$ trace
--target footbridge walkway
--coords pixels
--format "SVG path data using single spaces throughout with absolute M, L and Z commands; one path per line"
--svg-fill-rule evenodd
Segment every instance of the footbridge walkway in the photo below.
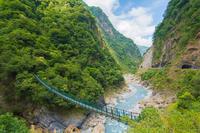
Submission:
M 130 118 L 131 119 L 135 119 L 135 116 L 133 112 L 128 111 L 121 109 L 109 106 L 105 105 L 107 106 L 101 107 L 99 106 L 76 98 L 61 90 L 49 85 L 46 81 L 42 80 L 39 76 L 35 75 L 34 75 L 37 81 L 42 85 L 50 92 L 70 102 L 75 105 L 77 105 L 81 107 L 89 110 L 94 111 L 97 113 L 102 114 L 109 117 L 119 120 L 120 120 L 121 117 L 126 116 Z

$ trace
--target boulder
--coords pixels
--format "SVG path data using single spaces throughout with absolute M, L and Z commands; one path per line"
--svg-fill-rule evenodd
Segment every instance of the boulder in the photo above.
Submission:
M 77 127 L 73 125 L 69 125 L 64 131 L 64 133 L 80 133 L 80 131 Z

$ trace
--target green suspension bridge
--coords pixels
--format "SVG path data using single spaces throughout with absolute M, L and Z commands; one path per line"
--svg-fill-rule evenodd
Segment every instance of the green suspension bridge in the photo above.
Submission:
M 72 96 L 61 90 L 51 86 L 45 81 L 40 78 L 36 75 L 34 75 L 37 81 L 41 84 L 50 92 L 70 102 L 75 105 L 77 105 L 84 108 L 104 115 L 115 119 L 120 120 L 121 117 L 126 116 L 130 118 L 131 119 L 135 119 L 136 116 L 135 116 L 133 112 L 127 111 L 125 110 L 112 107 L 106 105 L 103 107 L 98 106 L 94 104 L 89 103 L 89 102 L 78 99 Z

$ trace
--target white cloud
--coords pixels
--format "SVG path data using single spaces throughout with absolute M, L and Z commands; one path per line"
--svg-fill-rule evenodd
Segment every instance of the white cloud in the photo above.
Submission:
M 90 6 L 97 6 L 103 9 L 106 14 L 108 15 L 112 14 L 112 10 L 116 9 L 119 5 L 119 1 L 117 0 L 82 0 L 84 1 Z
M 83 0 L 90 6 L 98 6 L 103 9 L 103 10 L 107 15 L 113 24 L 113 25 L 116 29 L 127 37 L 131 38 L 137 45 L 142 45 L 151 46 L 152 44 L 152 40 L 150 36 L 154 33 L 155 27 L 155 25 L 153 25 L 153 18 L 151 13 L 148 8 L 142 7 L 134 7 L 127 12 L 123 13 L 119 15 L 118 16 L 113 13 L 113 10 L 117 9 L 120 5 L 119 4 L 119 0 Z

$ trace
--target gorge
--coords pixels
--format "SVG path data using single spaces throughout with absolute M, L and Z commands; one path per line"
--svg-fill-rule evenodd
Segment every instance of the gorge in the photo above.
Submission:
M 199 0 L 170 0 L 163 16 L 163 20 L 156 28 L 152 38 L 153 43 L 151 47 L 138 46 L 136 37 L 130 39 L 125 34 L 118 31 L 118 27 L 111 20 L 107 10 L 94 6 L 90 6 L 81 0 L 0 0 L 0 102 L 0 133 L 39 133 L 43 131 L 50 132 L 103 133 L 121 133 L 125 132 L 132 133 L 200 133 L 200 14 L 200 4 Z M 114 108 L 131 111 L 136 119 L 132 120 L 124 115 L 119 117 L 119 121 L 94 112 L 91 108 L 94 104 L 103 109 L 108 105 Z M 36 78 L 35 74 L 50 85 L 55 93 L 54 89 L 68 95 L 72 102 L 75 99 L 91 105 L 86 110 L 81 106 L 67 100 L 59 97 L 45 89 L 46 88 L 37 82 Z M 134 7 L 136 3 L 131 1 L 128 6 L 133 6 L 132 15 L 138 17 L 138 13 L 145 13 L 144 9 Z M 112 11 L 119 15 L 118 18 L 127 21 L 119 12 L 121 1 L 119 0 Z M 145 36 L 149 39 L 149 34 Z

